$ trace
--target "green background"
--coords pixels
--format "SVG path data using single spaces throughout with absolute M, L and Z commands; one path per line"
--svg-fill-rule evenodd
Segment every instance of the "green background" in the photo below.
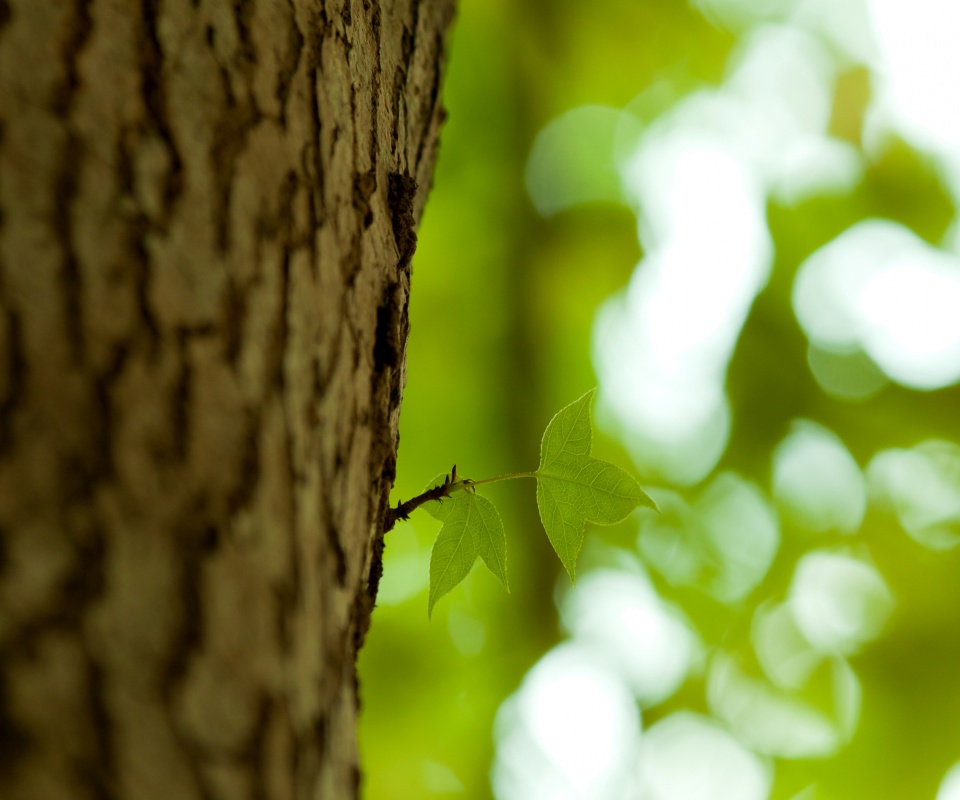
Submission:
M 537 133 L 555 117 L 585 104 L 623 108 L 650 85 L 666 86 L 675 97 L 721 84 L 746 25 L 717 25 L 683 2 L 461 0 L 443 96 L 450 115 L 414 261 L 407 381 L 403 402 L 398 477 L 392 502 L 418 494 L 432 477 L 455 462 L 461 475 L 477 479 L 537 467 L 541 433 L 553 413 L 598 383 L 590 354 L 597 306 L 626 285 L 642 255 L 633 210 L 616 200 L 579 205 L 544 220 L 536 213 L 523 182 L 527 161 Z M 488 487 L 506 526 L 511 595 L 480 566 L 426 618 L 429 550 L 441 524 L 421 511 L 387 535 L 382 593 L 360 661 L 362 790 L 369 800 L 432 797 L 491 798 L 490 771 L 495 752 L 494 721 L 498 708 L 542 655 L 564 638 L 555 601 L 569 583 L 539 524 L 532 481 L 513 481 Z M 931 798 L 960 751 L 960 553 L 927 550 L 905 534 L 895 516 L 871 504 L 855 537 L 811 536 L 782 521 L 780 551 L 767 577 L 745 600 L 732 606 L 714 601 L 695 587 L 676 587 L 651 570 L 658 591 L 682 609 L 699 633 L 707 656 L 721 648 L 750 662 L 750 620 L 761 603 L 783 598 L 796 560 L 814 547 L 849 546 L 877 567 L 895 603 L 881 633 L 849 659 L 863 687 L 859 723 L 851 742 L 826 759 L 774 759 L 773 798 L 791 798 L 812 785 L 817 798 Z M 862 469 L 880 449 L 913 447 L 927 438 L 957 439 L 958 388 L 921 393 L 890 384 L 863 402 L 844 402 L 823 392 L 807 367 L 807 340 L 791 309 L 792 278 L 805 258 L 857 221 L 879 216 L 901 222 L 931 244 L 940 243 L 955 213 L 930 159 L 903 142 L 893 142 L 870 162 L 853 191 L 805 200 L 790 207 L 771 202 L 766 213 L 776 250 L 772 276 L 753 304 L 728 370 L 726 387 L 733 415 L 729 446 L 712 474 L 733 470 L 771 496 L 772 455 L 798 417 L 813 420 L 836 434 Z M 869 82 L 853 63 L 837 83 L 832 128 L 835 135 L 858 145 Z M 614 548 L 637 556 L 638 516 L 615 527 L 589 530 L 579 569 L 609 562 Z M 644 729 L 679 708 L 708 714 L 704 671 L 691 673 L 677 694 L 642 713 Z M 596 429 L 593 454 L 636 472 L 623 445 Z M 694 502 L 711 478 L 694 487 L 671 487 L 652 474 L 637 475 L 652 492 L 669 487 Z M 616 195 L 615 179 L 599 158 L 593 178 Z

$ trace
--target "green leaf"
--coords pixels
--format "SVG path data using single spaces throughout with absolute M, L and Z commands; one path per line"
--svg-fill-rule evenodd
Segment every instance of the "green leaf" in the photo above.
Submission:
M 469 573 L 478 555 L 509 592 L 506 570 L 506 538 L 502 522 L 492 502 L 469 489 L 453 491 L 445 500 L 428 502 L 423 506 L 431 515 L 444 523 L 434 544 L 431 556 L 430 568 L 429 615 L 438 600 L 460 583 Z M 446 476 L 442 475 L 427 488 L 443 483 Z
M 548 537 L 573 581 L 575 574 L 576 561 L 583 543 L 586 522 L 607 525 L 618 523 L 640 505 L 656 509 L 656 505 L 632 476 L 615 465 L 591 457 L 592 436 L 590 411 L 595 388 L 556 414 L 547 427 L 542 440 L 540 466 L 535 474 L 538 480 L 537 499 L 540 516 Z

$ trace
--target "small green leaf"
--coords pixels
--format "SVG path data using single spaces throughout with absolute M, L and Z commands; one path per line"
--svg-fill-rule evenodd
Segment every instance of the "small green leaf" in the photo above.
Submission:
M 538 480 L 537 499 L 540 516 L 550 541 L 573 581 L 577 559 L 583 542 L 586 522 L 603 525 L 614 524 L 624 519 L 636 508 L 641 505 L 656 509 L 656 505 L 632 476 L 615 465 L 591 457 L 592 436 L 590 410 L 595 388 L 556 414 L 547 427 L 542 440 L 540 466 L 535 474 Z
M 509 592 L 506 570 L 506 538 L 502 522 L 492 502 L 469 489 L 453 491 L 450 496 L 442 501 L 430 501 L 423 506 L 430 514 L 444 523 L 435 542 L 431 555 L 430 570 L 429 615 L 438 600 L 460 583 L 469 573 L 478 555 Z M 445 476 L 441 475 L 428 488 L 443 483 Z

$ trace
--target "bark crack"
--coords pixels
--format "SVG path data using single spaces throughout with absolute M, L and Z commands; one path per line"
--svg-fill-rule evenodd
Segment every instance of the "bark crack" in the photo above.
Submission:
M 170 399 L 170 415 L 172 422 L 172 440 L 171 457 L 177 462 L 185 462 L 187 457 L 190 433 L 190 413 L 193 390 L 193 371 L 189 351 L 189 333 L 182 329 L 177 334 L 178 373 L 174 383 Z
M 183 164 L 172 133 L 168 116 L 166 92 L 163 79 L 164 55 L 158 32 L 158 7 L 160 0 L 141 0 L 141 16 L 142 22 L 140 48 L 141 58 L 140 71 L 143 102 L 155 129 L 169 149 L 170 168 L 166 176 L 163 194 L 162 224 L 166 225 L 181 194 L 183 181 Z
M 0 400 L 0 457 L 11 448 L 14 439 L 13 432 L 15 413 L 24 397 L 26 385 L 27 362 L 25 357 L 20 315 L 13 311 L 5 311 L 7 351 L 5 355 L 6 369 L 5 383 L 6 392 Z
M 223 115 L 216 126 L 210 153 L 216 187 L 215 193 L 214 216 L 215 237 L 219 254 L 224 255 L 230 248 L 230 210 L 232 202 L 233 183 L 236 172 L 236 164 L 246 149 L 249 136 L 262 117 L 251 94 L 239 100 L 234 94 L 228 70 L 220 66 L 221 81 L 227 101 Z
M 12 15 L 10 9 L 8 0 L 0 0 L 0 36 L 2 36 L 6 27 L 10 22 Z
M 282 57 L 280 67 L 278 71 L 276 92 L 280 107 L 280 125 L 285 131 L 287 126 L 287 105 L 293 80 L 300 65 L 305 45 L 305 38 L 300 29 L 296 15 L 293 0 L 287 0 L 290 11 L 291 19 L 290 33 L 287 45 Z
M 82 283 L 80 267 L 73 243 L 72 207 L 77 193 L 77 178 L 76 165 L 82 160 L 83 147 L 78 137 L 71 131 L 68 135 L 56 181 L 53 224 L 58 240 L 63 247 L 60 275 L 61 293 L 67 346 L 75 364 L 82 365 L 85 360 L 85 334 L 82 307 Z

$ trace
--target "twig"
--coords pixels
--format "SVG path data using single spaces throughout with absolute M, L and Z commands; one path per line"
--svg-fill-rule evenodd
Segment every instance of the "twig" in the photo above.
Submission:
M 407 501 L 398 503 L 397 508 L 389 508 L 386 515 L 383 531 L 384 535 L 393 529 L 398 519 L 406 520 L 412 512 L 424 503 L 435 500 L 439 501 L 450 496 L 451 491 L 457 488 L 462 488 L 471 482 L 466 480 L 457 485 L 456 465 L 453 465 L 451 473 L 447 475 L 443 483 L 438 485 Z

